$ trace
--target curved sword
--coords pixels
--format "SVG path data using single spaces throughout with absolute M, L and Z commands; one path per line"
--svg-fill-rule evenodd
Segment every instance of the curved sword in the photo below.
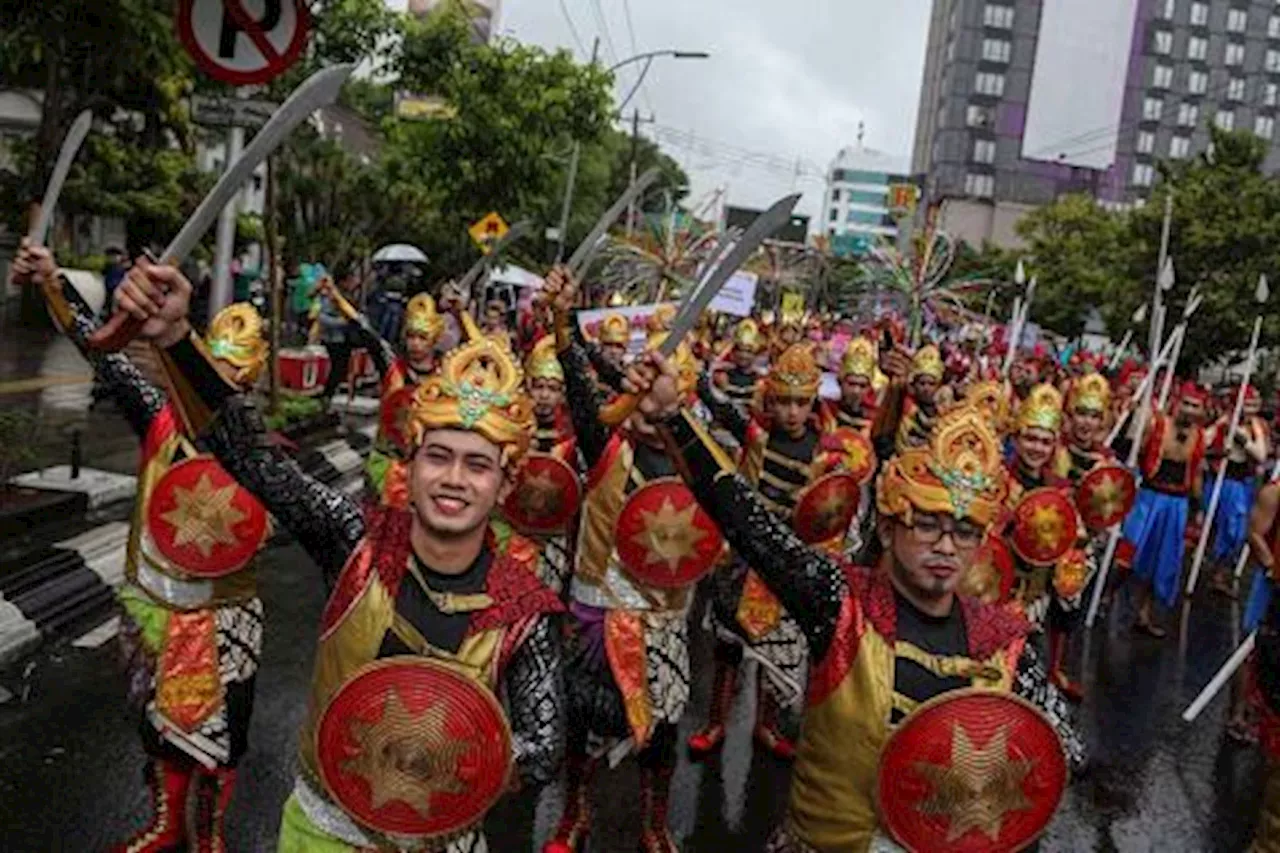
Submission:
M 199 242 L 225 206 L 242 187 L 259 165 L 304 121 L 318 109 L 335 102 L 343 85 L 355 69 L 353 64 L 330 67 L 316 73 L 299 86 L 258 132 L 236 161 L 225 171 L 160 257 L 161 263 L 176 266 L 182 263 Z M 102 351 L 116 351 L 129 342 L 141 328 L 141 323 L 118 310 L 106 324 L 89 337 L 88 343 L 94 349 Z
M 660 170 L 656 167 L 652 167 L 644 172 L 615 202 L 601 217 L 567 262 L 567 266 L 575 279 L 580 279 L 598 251 L 601 239 L 626 208 L 659 178 Z
M 682 301 L 672 322 L 671 329 L 657 351 L 665 357 L 671 356 L 696 323 L 698 318 L 728 280 L 768 237 L 789 220 L 802 194 L 793 194 L 780 199 L 756 218 L 737 241 L 723 255 L 720 261 Z M 639 399 L 624 392 L 600 410 L 600 420 L 611 427 L 621 424 L 635 409 Z
M 61 192 L 68 176 L 69 170 L 91 127 L 93 115 L 91 110 L 84 110 L 78 116 L 71 126 L 65 138 L 49 180 L 40 208 L 27 235 L 30 242 L 34 247 L 44 245 Z

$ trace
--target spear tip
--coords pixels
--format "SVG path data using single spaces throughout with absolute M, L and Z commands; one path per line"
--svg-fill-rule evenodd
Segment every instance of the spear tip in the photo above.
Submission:
M 1265 303 L 1269 298 L 1269 287 L 1266 275 L 1264 273 L 1259 275 L 1259 280 L 1255 292 L 1255 298 L 1258 303 Z

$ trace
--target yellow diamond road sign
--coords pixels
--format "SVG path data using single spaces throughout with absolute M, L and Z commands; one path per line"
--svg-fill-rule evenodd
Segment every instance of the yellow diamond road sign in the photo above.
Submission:
M 490 247 L 493 242 L 502 238 L 509 231 L 509 226 L 497 212 L 491 212 L 468 228 L 471 237 L 486 255 L 490 251 Z

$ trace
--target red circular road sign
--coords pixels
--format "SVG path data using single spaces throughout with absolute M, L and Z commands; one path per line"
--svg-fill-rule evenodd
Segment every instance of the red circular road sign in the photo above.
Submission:
M 211 77 L 226 83 L 239 86 L 263 84 L 281 74 L 299 58 L 305 46 L 310 22 L 309 13 L 303 0 L 178 0 L 177 27 L 179 37 L 200 68 Z

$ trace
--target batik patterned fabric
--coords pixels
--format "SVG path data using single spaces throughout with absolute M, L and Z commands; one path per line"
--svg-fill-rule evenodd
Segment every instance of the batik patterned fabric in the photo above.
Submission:
M 251 695 L 251 691 L 229 691 L 228 687 L 245 684 L 255 678 L 261 655 L 263 631 L 263 605 L 257 597 L 235 604 L 187 612 L 171 611 L 155 603 L 143 591 L 128 583 L 117 593 L 124 609 L 118 643 L 126 674 L 129 704 L 144 715 L 161 739 L 198 760 L 214 759 L 217 763 L 234 763 L 233 742 L 243 742 L 244 732 L 233 732 L 233 724 L 248 723 L 248 714 L 237 708 L 229 714 L 228 703 Z M 167 731 L 164 722 L 177 723 L 181 731 Z

